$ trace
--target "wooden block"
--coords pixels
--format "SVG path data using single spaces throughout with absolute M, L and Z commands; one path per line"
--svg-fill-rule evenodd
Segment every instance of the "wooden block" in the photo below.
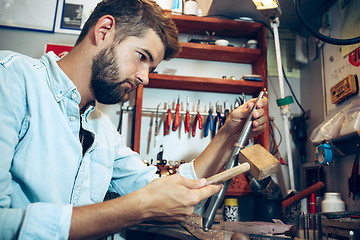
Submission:
M 248 162 L 250 165 L 250 173 L 253 177 L 259 181 L 277 172 L 280 168 L 280 163 L 278 159 L 277 159 L 271 154 L 263 147 L 259 143 L 254 145 L 246 148 L 240 151 L 238 159 L 240 163 Z

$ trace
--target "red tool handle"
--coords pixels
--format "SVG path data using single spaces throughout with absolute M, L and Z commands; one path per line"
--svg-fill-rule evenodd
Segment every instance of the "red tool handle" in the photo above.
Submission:
M 198 119 L 197 115 L 194 120 L 192 131 L 192 136 L 195 137 L 196 133 L 196 126 Z
M 199 112 L 198 111 L 197 116 L 199 125 L 199 129 L 202 129 L 202 118 Z
M 171 114 L 171 110 L 169 108 L 167 111 L 167 118 L 165 122 L 164 135 L 165 135 L 169 134 L 169 130 L 171 125 L 172 118 Z
M 178 102 L 176 106 L 176 111 L 174 120 L 172 128 L 173 131 L 176 131 L 180 124 L 180 118 L 179 113 L 180 105 Z
M 309 187 L 295 195 L 285 200 L 281 203 L 283 208 L 290 206 L 297 201 L 298 201 L 321 189 L 324 187 L 324 183 L 321 181 L 320 181 L 315 184 Z
M 194 120 L 194 122 L 192 132 L 192 136 L 195 137 L 196 131 L 196 125 L 198 121 L 199 124 L 199 129 L 202 129 L 202 118 L 199 112 L 198 112 Z
M 188 133 L 190 130 L 190 116 L 189 112 L 186 112 L 185 123 L 185 133 Z

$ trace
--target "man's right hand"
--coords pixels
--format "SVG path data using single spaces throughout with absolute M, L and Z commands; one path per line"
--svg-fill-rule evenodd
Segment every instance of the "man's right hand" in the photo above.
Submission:
M 138 192 L 143 195 L 143 201 L 146 206 L 144 213 L 144 220 L 152 220 L 168 222 L 175 222 L 184 220 L 185 217 L 194 213 L 194 208 L 196 204 L 221 190 L 222 185 L 212 185 L 206 186 L 206 179 L 191 180 L 183 177 L 178 174 L 168 176 L 154 180 Z

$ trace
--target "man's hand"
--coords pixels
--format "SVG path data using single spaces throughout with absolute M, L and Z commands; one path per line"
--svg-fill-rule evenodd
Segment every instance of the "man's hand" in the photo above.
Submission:
M 194 206 L 201 201 L 211 196 L 222 189 L 222 185 L 212 185 L 206 186 L 206 179 L 192 180 L 183 177 L 178 174 L 169 176 L 160 178 L 153 181 L 147 185 L 147 186 L 140 190 L 143 195 L 144 201 L 147 206 L 145 210 L 145 215 L 143 216 L 145 220 L 152 220 L 170 222 L 175 222 L 184 220 L 185 217 L 194 213 Z
M 237 139 L 251 110 L 256 100 L 255 98 L 248 101 L 233 111 L 232 112 L 227 119 L 223 127 L 225 131 L 229 133 Z M 265 113 L 264 108 L 267 105 L 268 101 L 266 97 L 264 97 L 257 102 L 257 108 L 252 115 L 254 119 L 251 134 L 250 132 L 249 138 L 252 138 L 264 131 L 266 126 L 267 118 L 264 114 Z

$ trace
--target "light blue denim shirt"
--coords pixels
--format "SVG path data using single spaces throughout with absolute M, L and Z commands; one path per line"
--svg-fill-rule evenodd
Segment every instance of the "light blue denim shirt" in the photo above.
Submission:
M 142 187 L 157 177 L 155 166 L 146 167 L 140 159 L 139 155 L 124 145 L 122 140 L 116 129 L 107 116 L 100 112 L 95 106 L 91 106 L 86 110 L 81 119 L 79 109 L 80 95 L 74 84 L 59 67 L 57 63 L 58 58 L 51 52 L 38 59 L 34 59 L 20 54 L 8 51 L 0 51 L 0 239 L 67 239 L 68 237 L 73 206 L 77 206 L 102 202 L 107 191 L 115 192 L 121 195 L 125 195 Z M 79 138 L 80 120 L 84 129 L 90 131 L 94 137 L 94 142 L 83 156 Z M 196 178 L 192 163 L 182 165 L 179 171 L 181 175 L 192 179 Z

